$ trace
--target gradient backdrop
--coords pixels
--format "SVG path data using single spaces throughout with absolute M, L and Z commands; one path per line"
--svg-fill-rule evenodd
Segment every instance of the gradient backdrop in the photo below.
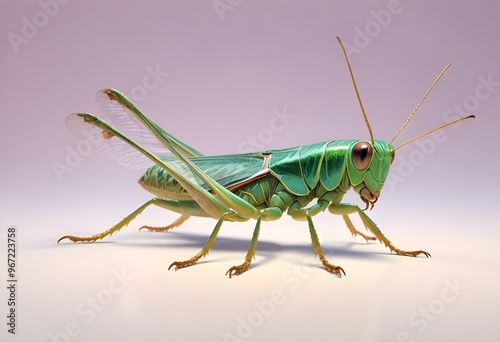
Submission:
M 0 199 L 1 267 L 0 316 L 2 341 L 268 341 L 275 340 L 300 341 L 495 341 L 500 314 L 498 230 L 499 158 L 500 59 L 499 32 L 500 3 L 492 1 L 260 1 L 238 0 L 194 1 L 1 1 L 0 21 L 1 194 Z M 369 138 L 337 39 L 338 34 L 348 47 L 359 88 L 376 139 L 390 140 L 438 74 L 449 61 L 453 64 L 395 144 L 471 112 L 478 117 L 398 150 L 389 179 L 371 216 L 396 246 L 405 249 L 426 249 L 433 258 L 400 258 L 378 243 L 366 244 L 361 237 L 352 238 L 341 219 L 325 213 L 314 218 L 327 258 L 344 268 L 348 275 L 340 279 L 322 270 L 313 255 L 306 223 L 285 218 L 263 224 L 256 259 L 250 272 L 230 280 L 223 275 L 228 268 L 243 261 L 255 222 L 224 224 L 212 253 L 195 267 L 167 272 L 170 262 L 187 259 L 200 250 L 216 221 L 208 219 L 192 219 L 176 230 L 162 234 L 138 232 L 140 225 L 167 225 L 178 215 L 155 208 L 148 209 L 120 233 L 94 244 L 54 243 L 65 234 L 91 235 L 105 230 L 153 196 L 136 185 L 141 174 L 87 151 L 65 127 L 65 116 L 78 110 L 99 114 L 94 95 L 99 89 L 113 87 L 130 95 L 140 108 L 169 132 L 207 154 L 235 153 L 254 149 L 280 148 L 333 139 L 365 139 Z M 11 224 L 18 227 L 16 336 L 7 333 L 7 229 Z M 363 204 L 352 193 L 345 200 Z

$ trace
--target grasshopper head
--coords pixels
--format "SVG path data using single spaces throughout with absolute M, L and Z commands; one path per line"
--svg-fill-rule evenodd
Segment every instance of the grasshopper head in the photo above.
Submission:
M 447 123 L 420 135 L 394 148 L 392 143 L 398 136 L 410 121 L 420 106 L 438 81 L 446 71 L 450 67 L 451 63 L 447 65 L 434 81 L 403 125 L 389 142 L 374 140 L 373 133 L 363 106 L 350 63 L 347 52 L 340 38 L 337 37 L 347 63 L 351 78 L 358 100 L 371 140 L 369 141 L 354 141 L 349 149 L 350 155 L 348 166 L 348 170 L 351 184 L 359 195 L 366 205 L 365 211 L 371 203 L 371 209 L 377 200 L 386 178 L 396 150 L 412 142 L 436 131 L 466 119 L 474 118 L 474 115 L 469 115 Z
M 365 211 L 371 205 L 370 210 L 378 199 L 380 193 L 388 174 L 390 166 L 394 158 L 394 147 L 389 143 L 383 141 L 375 140 L 373 143 L 369 141 L 354 141 L 349 148 L 348 168 L 347 168 L 351 184 L 356 192 L 360 195 L 361 199 L 366 205 Z

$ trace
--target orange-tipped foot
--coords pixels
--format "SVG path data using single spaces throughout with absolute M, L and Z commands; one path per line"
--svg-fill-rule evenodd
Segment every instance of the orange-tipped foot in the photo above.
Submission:
M 246 260 L 243 264 L 236 266 L 231 267 L 226 273 L 225 275 L 230 277 L 231 278 L 233 274 L 235 275 L 239 275 L 247 271 L 251 263 L 250 262 Z
M 62 237 L 56 242 L 58 243 L 63 240 L 66 239 L 67 239 L 73 242 L 94 242 L 98 240 L 100 238 L 98 237 L 80 237 L 68 235 Z
M 195 259 L 194 258 L 184 261 L 176 261 L 171 264 L 168 268 L 169 271 L 172 267 L 176 267 L 173 269 L 176 270 L 179 268 L 183 268 L 186 267 L 191 266 L 197 263 L 199 259 Z
M 164 232 L 170 230 L 179 226 L 189 218 L 189 216 L 185 215 L 183 215 L 180 217 L 175 221 L 169 225 L 164 227 L 156 227 L 145 225 L 139 228 L 139 231 L 145 229 L 152 232 Z
M 168 231 L 176 227 L 172 226 L 162 227 L 158 227 L 148 226 L 147 225 L 140 227 L 139 230 L 140 231 L 144 229 L 145 230 L 147 230 L 151 232 L 163 232 Z
M 431 257 L 431 254 L 427 252 L 422 250 L 414 251 L 406 251 L 397 249 L 393 251 L 398 255 L 407 256 L 416 257 L 421 254 L 427 257 Z
M 320 257 L 320 259 L 325 270 L 329 272 L 338 276 L 338 277 L 342 277 L 342 273 L 345 277 L 346 274 L 342 267 L 330 264 L 324 257 Z

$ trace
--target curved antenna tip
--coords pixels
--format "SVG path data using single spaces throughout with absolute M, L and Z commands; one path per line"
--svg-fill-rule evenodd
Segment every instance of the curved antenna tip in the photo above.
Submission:
M 452 64 L 450 61 L 445 67 L 433 82 L 427 90 L 424 95 L 410 115 L 401 127 L 396 133 L 392 139 L 388 142 L 392 144 L 399 135 L 410 121 L 413 117 L 416 112 L 427 97 L 436 84 Z
M 429 131 L 419 135 L 418 136 L 407 141 L 401 144 L 394 149 L 394 151 L 412 142 L 430 134 L 434 132 L 454 124 L 461 121 L 469 119 L 475 119 L 475 115 L 467 115 L 469 116 L 462 117 L 455 120 L 442 125 Z

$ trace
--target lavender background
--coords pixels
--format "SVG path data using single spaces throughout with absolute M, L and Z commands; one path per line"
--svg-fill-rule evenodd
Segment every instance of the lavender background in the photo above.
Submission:
M 204 340 L 209 341 L 315 340 L 372 341 L 494 341 L 499 314 L 498 221 L 494 213 L 498 207 L 500 160 L 498 156 L 500 91 L 499 3 L 488 1 L 353 1 L 186 1 L 98 2 L 42 0 L 38 1 L 0 1 L 0 65 L 1 161 L 0 229 L 2 260 L 6 259 L 6 234 L 8 225 L 18 226 L 19 311 L 17 337 L 12 337 L 2 320 L 1 340 L 68 341 Z M 222 276 L 228 267 L 242 262 L 255 223 L 224 224 L 215 248 L 200 265 L 175 272 L 165 270 L 172 261 L 186 259 L 198 252 L 216 222 L 194 218 L 169 234 L 136 232 L 142 224 L 166 225 L 178 216 L 152 207 L 118 234 L 92 245 L 54 244 L 64 234 L 90 235 L 105 230 L 152 197 L 135 183 L 142 172 L 131 171 L 82 148 L 63 123 L 68 114 L 81 111 L 99 114 L 93 94 L 99 89 L 112 87 L 129 94 L 141 109 L 166 130 L 207 154 L 238 153 L 257 143 L 261 149 L 280 148 L 333 139 L 368 139 L 368 135 L 336 36 L 350 46 L 352 65 L 376 139 L 390 140 L 447 62 L 454 62 L 395 145 L 471 111 L 477 118 L 443 130 L 436 141 L 429 137 L 399 150 L 384 191 L 371 215 L 389 239 L 402 249 L 425 249 L 434 256 L 429 260 L 396 257 L 378 243 L 366 245 L 361 238 L 351 238 L 342 220 L 325 213 L 314 218 L 326 255 L 349 274 L 341 280 L 321 270 L 313 257 L 306 224 L 288 219 L 263 224 L 256 260 L 250 272 L 230 280 Z M 7 291 L 0 291 L 1 317 L 7 316 Z M 276 126 L 277 113 L 289 112 L 289 119 Z M 120 283 L 115 272 L 131 275 Z M 359 199 L 351 194 L 345 200 L 360 204 Z M 97 308 L 87 304 L 95 296 Z M 489 87 L 480 86 L 490 78 Z

